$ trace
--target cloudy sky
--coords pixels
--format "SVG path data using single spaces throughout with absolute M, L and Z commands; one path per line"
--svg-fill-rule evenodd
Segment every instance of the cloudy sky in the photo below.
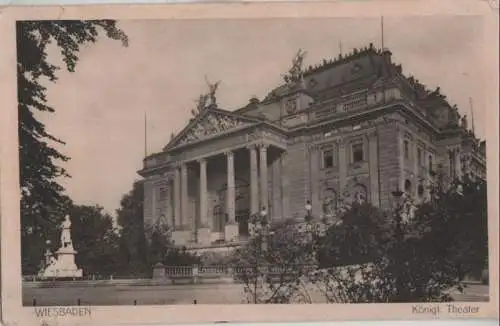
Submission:
M 263 97 L 269 89 L 281 82 L 280 74 L 286 71 L 295 52 L 300 48 L 307 50 L 306 64 L 317 64 L 323 59 L 337 57 L 340 41 L 344 52 L 355 47 L 367 46 L 371 42 L 380 47 L 380 20 L 371 18 L 346 18 L 296 19 L 222 20 L 176 20 L 122 21 L 118 24 L 130 37 L 130 46 L 126 48 L 119 42 L 105 39 L 82 49 L 76 72 L 71 74 L 61 70 L 58 82 L 48 86 L 48 100 L 57 110 L 55 114 L 43 116 L 50 132 L 68 143 L 60 149 L 72 159 L 64 165 L 73 177 L 63 182 L 74 201 L 83 204 L 99 204 L 112 214 L 118 206 L 121 196 L 130 190 L 134 180 L 140 177 L 135 173 L 141 166 L 144 153 L 144 113 L 148 115 L 148 152 L 158 151 L 168 142 L 170 133 L 179 131 L 186 123 L 198 95 L 205 90 L 205 74 L 212 80 L 222 80 L 217 98 L 222 108 L 234 109 L 245 105 L 252 96 Z M 483 86 L 487 79 L 486 68 L 483 59 L 485 48 L 482 17 L 478 16 L 428 16 L 411 18 L 384 18 L 385 46 L 391 49 L 395 61 L 402 64 L 404 74 L 413 74 L 430 87 L 440 86 L 453 104 L 457 104 L 462 112 L 470 116 L 469 97 L 474 101 L 476 130 L 482 137 L 486 116 Z M 52 55 L 51 60 L 58 63 L 58 55 Z

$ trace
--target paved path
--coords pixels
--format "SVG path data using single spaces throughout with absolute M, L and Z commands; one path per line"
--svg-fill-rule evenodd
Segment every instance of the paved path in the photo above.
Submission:
M 241 284 L 194 284 L 151 286 L 136 286 L 124 285 L 120 286 L 88 287 L 32 288 L 23 287 L 23 305 L 32 307 L 34 298 L 37 306 L 77 305 L 79 298 L 81 305 L 133 305 L 135 300 L 137 305 L 193 304 L 194 299 L 199 304 L 237 304 L 242 303 L 243 293 L 243 288 Z M 466 294 L 455 294 L 453 298 L 457 301 L 487 301 L 488 291 L 488 286 L 480 285 L 471 285 L 466 290 Z M 322 302 L 321 296 L 317 293 L 313 293 L 313 299 L 317 302 Z

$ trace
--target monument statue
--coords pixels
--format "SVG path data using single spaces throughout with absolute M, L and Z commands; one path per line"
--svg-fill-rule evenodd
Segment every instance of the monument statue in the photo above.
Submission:
M 40 273 L 41 278 L 79 278 L 83 276 L 82 269 L 78 268 L 75 262 L 75 256 L 77 252 L 74 250 L 71 235 L 71 221 L 69 215 L 66 216 L 61 226 L 60 248 L 56 252 L 55 258 L 48 250 L 46 254 L 46 266 Z

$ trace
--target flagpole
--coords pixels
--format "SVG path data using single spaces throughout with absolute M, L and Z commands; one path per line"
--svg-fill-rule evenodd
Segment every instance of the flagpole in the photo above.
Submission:
M 147 112 L 145 109 L 144 114 L 144 155 L 146 158 L 148 154 L 147 143 Z
M 384 47 L 384 19 L 382 15 L 381 17 L 381 44 L 382 50 L 383 52 L 385 48 Z
M 471 117 L 472 131 L 475 136 L 475 130 L 474 119 L 474 115 L 473 102 L 472 97 L 469 97 L 469 103 L 470 105 Z

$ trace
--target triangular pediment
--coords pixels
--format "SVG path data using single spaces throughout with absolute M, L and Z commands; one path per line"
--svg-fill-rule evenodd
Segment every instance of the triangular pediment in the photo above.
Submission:
M 192 120 L 181 133 L 170 142 L 165 149 L 168 149 L 208 139 L 220 134 L 225 134 L 231 131 L 259 123 L 258 120 L 243 116 L 230 112 L 218 109 L 206 109 Z

